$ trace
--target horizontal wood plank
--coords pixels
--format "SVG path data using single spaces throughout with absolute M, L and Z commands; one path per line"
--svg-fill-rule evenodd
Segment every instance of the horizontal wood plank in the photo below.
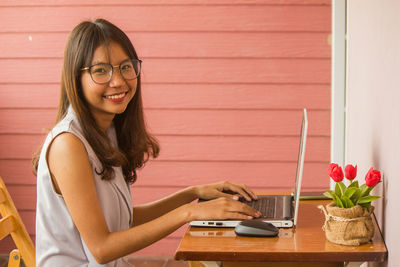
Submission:
M 186 136 L 161 136 L 158 138 L 163 146 L 159 159 L 162 160 L 170 160 L 195 161 L 199 160 L 220 161 L 297 161 L 299 141 L 299 137 L 241 137 L 219 136 L 196 136 L 192 137 Z M 307 149 L 305 159 L 308 161 L 323 162 L 329 158 L 329 148 L 330 138 L 324 137 L 309 137 L 307 140 Z
M 170 187 L 175 188 L 197 184 L 212 183 L 225 180 L 240 183 L 245 183 L 254 188 L 267 185 L 272 188 L 280 188 L 289 186 L 294 180 L 296 169 L 296 162 L 244 162 L 240 163 L 230 162 L 168 162 L 155 160 L 151 160 L 138 172 L 139 177 L 134 186 L 139 187 L 157 188 L 158 187 Z M 10 185 L 36 185 L 36 179 L 31 170 L 31 160 L 0 160 L 0 172 L 5 182 Z M 329 161 L 321 163 L 306 162 L 304 166 L 304 186 L 309 188 L 316 187 L 329 187 L 329 179 L 326 179 L 326 167 Z
M 268 178 L 268 187 L 275 188 L 289 186 L 292 182 L 294 178 L 296 170 L 296 162 L 216 162 L 203 161 L 179 162 L 154 160 L 150 160 L 143 168 L 138 171 L 139 178 L 133 186 L 138 187 L 156 188 L 159 187 L 171 187 L 176 188 L 198 184 L 210 183 L 227 180 L 238 183 L 245 183 L 252 187 L 265 186 Z M 0 160 L 0 172 L 5 183 L 11 185 L 36 185 L 36 179 L 31 170 L 32 168 L 30 159 L 24 160 Z M 329 161 L 327 158 L 326 162 L 318 163 L 310 162 L 306 162 L 304 166 L 303 182 L 304 186 L 309 188 L 316 187 L 329 187 L 329 180 L 326 176 L 326 169 Z
M 30 159 L 26 159 L 22 160 L 14 159 L 8 160 L 4 159 L 0 159 L 0 175 L 6 185 L 10 184 L 19 185 L 36 185 L 36 176 L 33 175 L 32 168 L 32 163 Z
M 0 134 L 21 134 L 25 133 L 36 134 L 47 134 L 54 124 L 56 112 L 58 112 L 54 109 L 36 109 L 32 110 L 28 109 L 0 109 Z
M 43 143 L 46 135 L 0 135 L 0 148 L 1 146 L 0 155 L 0 159 L 31 159 L 34 154 L 37 150 Z
M 182 110 L 177 111 L 173 110 L 147 110 L 146 115 L 149 127 L 156 135 L 170 135 L 174 134 L 185 135 L 228 135 L 265 136 L 272 135 L 291 136 L 299 134 L 301 126 L 301 111 L 286 111 L 232 110 Z M 310 125 L 309 136 L 324 136 L 329 137 L 330 133 L 330 111 L 311 111 L 309 114 L 309 121 Z M 164 120 L 167 116 L 168 120 Z
M 49 84 L 21 84 L 17 81 L 13 81 L 17 84 L 4 84 L 0 83 L 0 108 L 56 108 L 58 105 L 60 88 L 59 83 Z
M 27 219 L 27 223 L 33 222 L 31 217 L 35 217 L 30 213 L 35 212 L 36 206 L 36 185 L 7 185 L 7 187 L 19 213 L 28 212 L 32 212 L 25 215 L 31 219 Z M 147 203 L 155 201 L 174 193 L 179 190 L 185 188 L 185 186 L 175 187 L 151 187 L 137 186 L 133 185 L 132 190 L 132 194 L 133 204 L 135 205 Z M 294 178 L 291 182 L 292 185 L 285 185 L 278 187 L 272 187 L 268 185 L 269 181 L 264 181 L 265 186 L 250 187 L 256 192 L 277 191 L 293 191 Z M 328 188 L 321 185 L 316 186 L 304 186 L 304 191 L 309 191 L 317 189 L 326 189 Z M 206 181 L 200 184 L 211 183 Z M 329 177 L 324 177 L 327 182 Z M 272 178 L 268 179 L 272 181 Z
M 148 109 L 243 109 L 251 110 L 256 109 L 300 109 L 304 108 L 311 109 L 325 109 L 330 108 L 330 85 L 280 84 L 169 84 L 154 84 L 144 83 L 142 86 L 142 92 L 144 107 Z M 0 84 L 0 108 L 57 108 L 59 95 L 59 83 L 49 84 Z
M 330 108 L 330 84 L 258 84 L 246 83 L 247 80 L 242 83 L 214 84 L 173 84 L 169 85 L 161 84 L 143 84 L 143 100 L 146 108 L 192 108 L 199 109 L 203 108 L 212 109 L 299 109 L 307 108 L 310 109 L 325 109 Z
M 36 176 L 33 175 L 31 159 L 26 159 L 22 160 L 12 159 L 10 160 L 0 159 L 0 175 L 4 181 L 6 185 L 12 184 L 17 185 L 36 185 Z
M 32 185 L 12 185 L 6 184 L 7 188 L 12 199 L 19 213 L 28 212 L 35 212 L 36 206 L 36 186 Z M 27 224 L 33 221 L 31 220 L 26 222 L 28 223 Z M 29 217 L 29 215 L 26 216 Z
M 302 111 L 270 110 L 174 110 L 151 109 L 145 111 L 147 123 L 152 133 L 158 135 L 232 135 L 261 136 L 272 135 L 291 136 L 299 134 L 301 121 Z M 49 128 L 53 125 L 56 112 L 56 109 L 0 109 L 0 134 L 40 134 L 47 133 Z M 330 133 L 330 111 L 309 111 L 308 115 L 310 127 L 308 133 L 311 136 L 322 136 L 329 137 Z
M 264 187 L 279 188 L 290 187 L 293 183 L 296 172 L 296 162 L 286 163 L 288 162 L 243 162 L 239 163 L 229 162 L 164 162 L 155 160 L 147 163 L 145 167 L 138 172 L 139 178 L 133 186 L 154 188 L 160 186 L 172 186 L 174 187 L 196 185 L 207 183 L 212 183 L 222 181 L 229 181 L 237 183 L 244 183 L 253 188 Z M 326 171 L 329 161 L 321 163 L 306 162 L 304 165 L 303 182 L 305 188 L 322 187 L 329 188 L 329 180 L 326 175 Z
M 36 213 L 34 210 L 28 210 L 20 209 L 19 212 L 18 212 L 26 228 L 28 233 L 32 236 L 35 235 Z M 182 237 L 185 232 L 187 228 L 187 225 L 184 225 L 168 236 L 168 237 L 173 238 L 177 238 Z M 20 193 L 16 195 L 19 197 Z M 4 241 L 0 242 L 1 243 Z
M 245 59 L 191 59 L 183 58 L 181 59 L 145 59 L 143 63 L 142 74 L 143 81 L 147 83 L 249 83 L 311 83 L 309 84 L 321 83 L 330 84 L 330 59 L 253 59 L 249 60 Z M 0 59 L 0 65 L 7 66 L 0 74 L 0 80 L 4 83 L 46 83 L 50 82 L 54 83 L 59 82 L 62 64 L 61 59 Z
M 136 1 L 128 0 L 114 0 L 111 4 L 109 0 L 88 0 L 84 2 L 77 0 L 41 0 L 39 3 L 28 0 L 1 0 L 0 6 L 71 6 L 105 5 L 110 5 L 114 6 L 119 5 L 133 6 L 138 5 L 151 5 L 149 6 L 158 5 L 199 5 L 197 4 L 206 5 L 244 5 L 242 4 L 251 5 L 324 5 L 331 5 L 331 0 L 258 0 L 254 0 L 250 1 L 246 0 L 180 0 L 134 0 Z
M 331 48 L 328 42 L 329 33 L 304 33 L 290 32 L 286 33 L 274 32 L 258 33 L 260 32 L 233 33 L 227 32 L 223 33 L 201 32 L 196 33 L 188 32 L 159 32 L 155 33 L 149 32 L 128 33 L 138 53 L 141 58 L 215 58 L 330 58 Z M 4 33 L 0 35 L 0 42 L 2 45 L 0 52 L 0 58 L 62 58 L 64 49 L 66 42 L 68 33 Z
M 167 256 L 172 257 L 174 254 L 181 240 L 181 235 L 177 236 L 167 237 L 155 243 L 150 246 L 132 254 L 131 256 Z M 10 236 L 7 237 L 0 241 L 0 254 L 9 254 L 12 250 L 16 248 L 16 247 Z M 34 241 L 36 237 L 32 233 L 30 238 Z
M 95 6 L 82 6 L 78 8 L 69 6 L 40 6 L 4 7 L 0 9 L 0 15 L 3 27 L 0 28 L 0 32 L 44 32 L 48 31 L 55 32 L 68 32 L 83 19 L 103 17 L 113 22 L 125 31 L 236 31 L 317 31 L 330 32 L 331 17 L 330 6 L 275 5 L 244 5 L 240 7 L 220 5 L 215 6 L 199 5 L 195 7 L 183 5 L 169 6 L 134 6 L 130 7 L 115 5 L 111 10 L 109 6 L 93 5 Z M 19 22 L 23 19 L 24 23 Z
M 256 136 L 252 137 L 240 136 L 158 136 L 162 149 L 159 158 L 160 160 L 177 161 L 233 161 L 237 162 L 248 161 L 275 161 L 296 162 L 299 143 L 299 137 L 260 137 Z M 44 139 L 44 135 L 0 135 L 0 159 L 30 159 L 33 154 L 42 143 Z M 311 137 L 307 139 L 306 161 L 321 162 L 325 162 L 329 157 L 329 151 L 330 137 Z
M 176 188 L 169 188 L 167 187 L 159 188 L 133 187 L 132 190 L 133 197 L 133 201 L 134 205 L 140 204 L 147 203 L 160 199 L 174 193 L 179 190 Z M 270 187 L 264 187 L 258 186 L 260 187 L 250 187 L 256 192 L 265 192 L 272 191 L 276 192 L 281 191 L 285 191 L 289 192 L 293 191 L 293 186 L 275 187 L 274 188 Z M 314 190 L 319 191 L 323 191 L 328 189 L 328 187 L 324 187 L 318 186 L 320 187 L 305 187 L 304 190 L 307 191 L 312 191 Z M 183 189 L 184 187 L 178 188 Z

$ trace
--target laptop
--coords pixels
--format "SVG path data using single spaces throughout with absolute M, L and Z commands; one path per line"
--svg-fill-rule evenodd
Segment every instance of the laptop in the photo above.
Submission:
M 261 218 L 254 219 L 272 223 L 275 227 L 288 228 L 296 227 L 297 221 L 300 196 L 304 161 L 308 125 L 307 112 L 304 108 L 300 134 L 300 140 L 294 189 L 293 193 L 289 195 L 258 195 L 258 200 L 254 201 L 248 202 L 241 198 L 239 201 L 241 201 L 262 212 Z M 235 227 L 241 220 L 201 220 L 197 221 L 191 221 L 189 226 L 208 227 Z

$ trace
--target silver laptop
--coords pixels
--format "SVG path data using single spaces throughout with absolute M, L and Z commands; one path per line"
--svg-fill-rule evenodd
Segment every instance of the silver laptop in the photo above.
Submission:
M 301 127 L 300 138 L 300 142 L 298 155 L 296 175 L 295 179 L 294 190 L 291 195 L 258 195 L 258 200 L 249 202 L 248 202 L 243 199 L 239 200 L 249 205 L 258 210 L 262 213 L 262 217 L 255 219 L 271 223 L 277 227 L 288 228 L 295 227 L 297 223 L 299 200 L 300 197 L 305 151 L 308 125 L 307 112 L 304 108 Z M 206 221 L 191 221 L 190 226 L 211 227 L 234 227 L 242 220 L 208 220 Z

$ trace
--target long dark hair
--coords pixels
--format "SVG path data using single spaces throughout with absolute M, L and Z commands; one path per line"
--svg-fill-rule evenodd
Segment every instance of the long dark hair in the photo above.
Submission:
M 65 49 L 61 80 L 61 90 L 59 106 L 55 124 L 62 120 L 71 106 L 75 112 L 85 137 L 96 154 L 102 165 L 102 170 L 95 170 L 105 180 L 113 179 L 114 175 L 113 166 L 121 166 L 126 181 L 132 183 L 136 181 L 136 169 L 142 167 L 150 156 L 157 157 L 160 149 L 157 140 L 147 131 L 144 119 L 141 92 L 141 79 L 140 74 L 137 80 L 136 93 L 124 112 L 115 116 L 113 121 L 115 126 L 118 144 L 118 149 L 112 146 L 107 136 L 97 125 L 82 91 L 81 78 L 81 69 L 91 64 L 95 50 L 102 45 L 108 46 L 111 41 L 118 43 L 131 59 L 139 59 L 131 42 L 125 33 L 113 24 L 103 19 L 98 19 L 94 21 L 84 21 L 77 25 L 70 34 Z M 33 158 L 34 173 L 37 171 L 40 149 Z

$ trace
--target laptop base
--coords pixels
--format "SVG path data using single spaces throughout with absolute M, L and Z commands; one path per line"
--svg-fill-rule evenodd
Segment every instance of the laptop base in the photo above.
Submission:
M 222 220 L 220 221 L 216 220 L 214 221 L 192 221 L 190 222 L 190 226 L 199 227 L 207 227 L 226 228 L 234 228 L 243 220 Z M 291 220 L 278 220 L 258 219 L 253 219 L 255 220 L 259 220 L 273 224 L 275 227 L 282 228 L 292 228 L 293 226 L 293 221 Z

